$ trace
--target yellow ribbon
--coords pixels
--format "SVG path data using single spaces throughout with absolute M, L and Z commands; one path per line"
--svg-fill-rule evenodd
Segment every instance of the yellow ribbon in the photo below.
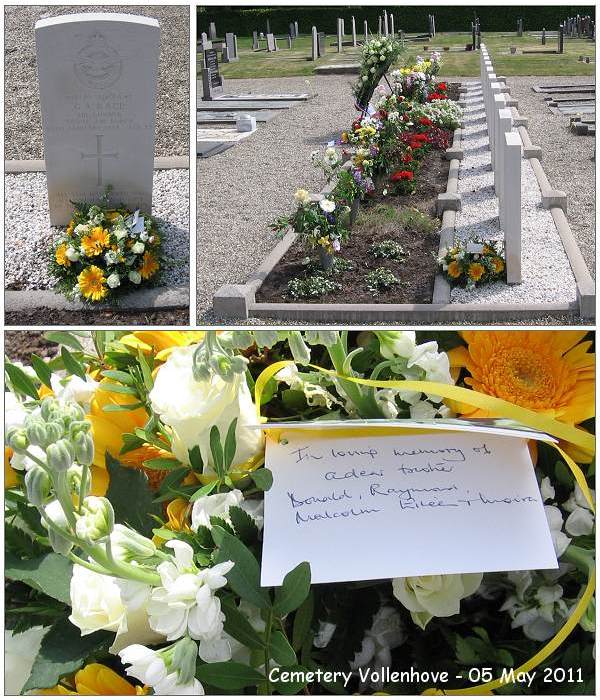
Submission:
M 522 407 L 505 400 L 462 387 L 433 382 L 398 380 L 372 380 L 340 375 L 334 371 L 311 365 L 315 369 L 334 378 L 374 388 L 390 388 L 402 391 L 419 392 L 442 397 L 448 400 L 461 402 L 487 411 L 499 417 L 514 420 L 524 425 L 565 441 L 593 453 L 595 446 L 594 436 L 582 430 L 558 421 L 550 417 Z M 591 566 L 587 583 L 580 599 L 564 625 L 550 641 L 531 658 L 515 670 L 515 674 L 532 670 L 549 657 L 568 637 L 583 617 L 593 597 L 595 588 L 595 568 Z M 292 361 L 284 360 L 275 363 L 264 369 L 257 379 L 255 385 L 255 402 L 259 421 L 267 422 L 261 415 L 261 398 L 268 381 L 284 368 L 296 364 Z M 461 689 L 448 690 L 433 688 L 426 690 L 423 694 L 442 695 L 477 695 L 488 694 L 507 683 L 509 679 L 498 678 L 487 683 Z M 581 489 L 591 511 L 595 514 L 595 505 L 584 475 L 579 466 L 555 442 L 543 441 L 555 448 L 563 458 Z

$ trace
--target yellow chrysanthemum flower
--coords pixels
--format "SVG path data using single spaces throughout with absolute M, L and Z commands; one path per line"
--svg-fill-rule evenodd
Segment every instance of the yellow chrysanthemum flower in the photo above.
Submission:
M 55 249 L 55 259 L 58 264 L 64 267 L 69 267 L 71 264 L 71 262 L 67 256 L 66 253 L 68 247 L 66 243 L 62 243 Z
M 593 342 L 583 340 L 587 331 L 552 330 L 510 331 L 495 330 L 491 331 L 462 331 L 462 336 L 467 345 L 453 349 L 448 353 L 452 370 L 457 371 L 465 367 L 469 374 L 464 380 L 466 385 L 479 392 L 501 398 L 515 404 L 547 415 L 559 421 L 572 425 L 576 425 L 594 416 L 595 354 L 588 352 Z M 490 412 L 463 404 L 452 404 L 455 410 L 465 416 L 485 418 L 494 417 Z M 577 459 L 585 462 L 585 455 L 579 453 Z
M 101 226 L 97 226 L 92 229 L 90 233 L 82 237 L 81 241 L 81 245 L 86 255 L 91 257 L 99 255 L 109 246 L 109 232 Z
M 111 696 L 115 695 L 124 696 L 146 694 L 144 689 L 134 686 L 111 669 L 103 664 L 91 663 L 76 673 L 71 683 L 64 682 L 52 688 L 39 691 L 42 695 L 104 695 Z
M 75 225 L 75 224 L 74 220 L 70 220 L 70 221 L 66 229 L 67 236 L 68 235 L 72 235 L 74 231 Z
M 500 274 L 504 270 L 505 266 L 503 259 L 499 257 L 494 257 L 492 260 L 492 264 L 494 268 L 494 270 L 496 274 Z
M 159 264 L 156 258 L 152 252 L 146 251 L 144 253 L 142 263 L 139 269 L 142 279 L 146 280 L 151 278 L 159 269 Z
M 95 265 L 91 265 L 80 273 L 78 277 L 78 282 L 81 293 L 85 298 L 95 301 L 100 301 L 107 295 L 108 289 L 105 285 L 106 280 L 103 271 Z

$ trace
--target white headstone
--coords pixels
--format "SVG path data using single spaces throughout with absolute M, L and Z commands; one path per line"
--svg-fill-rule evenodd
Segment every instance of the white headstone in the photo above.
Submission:
M 338 18 L 337 23 L 337 51 L 340 52 L 342 51 L 343 35 L 342 22 L 344 21 L 340 18 Z
M 354 16 L 353 15 L 351 20 L 352 34 L 352 39 L 353 47 L 357 46 L 356 25 Z
M 151 213 L 154 152 L 157 81 L 160 35 L 158 20 L 140 16 L 112 13 L 90 13 L 62 16 L 40 20 L 35 25 L 36 47 L 50 216 L 51 224 L 60 226 L 68 223 L 73 206 L 71 202 L 99 202 L 108 185 L 112 186 L 111 202 Z
M 500 227 L 503 228 L 504 224 L 504 201 L 503 182 L 502 182 L 504 166 L 503 161 L 505 148 L 498 148 L 496 160 L 496 167 L 494 175 L 494 179 L 495 191 L 499 201 L 499 209 Z M 504 144 L 504 134 L 512 131 L 513 122 L 511 110 L 505 107 L 499 110 L 497 124 L 497 143 Z
M 387 37 L 389 35 L 388 18 L 387 12 L 388 11 L 384 10 L 383 20 L 384 24 L 384 35 Z
M 364 41 L 365 43 L 368 42 L 369 38 L 368 22 L 365 18 L 364 23 Z
M 391 12 L 389 17 L 390 25 L 390 31 L 391 35 L 395 37 L 394 15 Z
M 504 225 L 505 251 L 507 282 L 511 284 L 520 283 L 522 279 L 521 270 L 521 142 L 519 134 L 514 132 L 504 134 L 503 175 L 502 180 L 504 207 Z

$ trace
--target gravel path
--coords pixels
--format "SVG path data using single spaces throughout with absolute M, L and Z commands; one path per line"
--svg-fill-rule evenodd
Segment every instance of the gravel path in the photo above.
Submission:
M 294 210 L 293 194 L 300 187 L 317 192 L 324 184 L 323 174 L 311 164 L 310 153 L 337 136 L 356 117 L 350 87 L 353 76 L 322 76 L 312 79 L 309 87 L 304 78 L 245 80 L 227 80 L 227 90 L 236 93 L 247 91 L 271 93 L 282 92 L 317 92 L 316 98 L 283 111 L 267 124 L 260 124 L 255 134 L 222 154 L 205 160 L 198 160 L 197 171 L 198 205 L 198 324 L 220 323 L 211 312 L 213 294 L 225 283 L 243 283 L 278 241 L 269 227 L 269 222 Z
M 45 173 L 24 173 L 5 175 L 5 285 L 7 289 L 46 289 L 54 287 L 47 270 L 48 251 L 59 230 L 49 225 L 46 182 Z M 169 262 L 163 272 L 161 284 L 168 286 L 189 285 L 189 171 L 185 169 L 155 170 L 153 190 L 153 215 L 159 220 L 163 234 L 164 252 Z
M 568 197 L 567 218 L 591 273 L 595 277 L 595 160 L 595 138 L 590 136 L 577 136 L 569 130 L 569 116 L 552 114 L 543 99 L 546 94 L 533 92 L 532 85 L 563 85 L 594 82 L 590 76 L 532 76 L 528 77 L 511 77 L 506 80 L 511 89 L 511 93 L 519 102 L 519 112 L 529 119 L 528 130 L 533 144 L 541 146 L 543 151 L 542 165 L 551 183 L 555 188 L 565 191 Z
M 576 283 L 567 257 L 550 212 L 541 207 L 541 194 L 533 169 L 526 158 L 521 160 L 521 206 L 522 284 L 510 285 L 499 281 L 470 290 L 457 287 L 452 290 L 451 299 L 452 303 L 527 303 L 570 302 L 576 300 Z M 458 188 L 462 198 L 462 207 L 456 218 L 455 240 L 463 242 L 479 239 L 504 238 L 498 219 L 498 201 L 494 193 L 493 176 L 480 82 L 469 83 L 464 114 L 464 158 L 460 165 Z
M 90 12 L 119 12 L 155 17 L 160 23 L 161 33 L 158 90 L 158 101 L 155 154 L 159 156 L 187 155 L 189 151 L 189 12 L 188 6 L 85 6 L 66 5 L 48 6 L 35 5 L 31 6 L 5 6 L 5 159 L 43 159 L 43 147 L 34 36 L 34 24 L 38 19 L 67 14 Z

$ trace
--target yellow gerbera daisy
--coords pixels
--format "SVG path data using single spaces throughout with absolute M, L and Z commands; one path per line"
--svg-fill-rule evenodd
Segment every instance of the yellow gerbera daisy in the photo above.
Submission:
M 481 263 L 475 262 L 470 264 L 468 270 L 468 274 L 471 279 L 476 282 L 480 280 L 485 273 L 485 268 Z
M 461 276 L 461 270 L 460 266 L 456 260 L 454 260 L 449 263 L 447 271 L 448 275 L 455 279 Z
M 107 666 L 97 663 L 90 663 L 76 673 L 70 682 L 66 680 L 54 687 L 38 691 L 44 695 L 88 695 L 111 696 L 115 695 L 122 696 L 145 694 L 142 688 L 134 686 Z
M 108 289 L 105 285 L 106 280 L 103 271 L 95 265 L 91 265 L 80 273 L 78 277 L 79 288 L 83 296 L 94 301 L 100 301 L 107 295 Z
M 66 230 L 67 235 L 72 235 L 74 231 L 75 225 L 75 224 L 74 220 L 70 220 Z
M 504 271 L 505 266 L 504 261 L 499 257 L 494 257 L 491 262 L 494 268 L 494 269 L 495 274 L 499 274 Z
M 66 243 L 62 243 L 55 249 L 55 259 L 58 264 L 64 267 L 69 267 L 71 264 L 71 262 L 67 256 L 66 253 L 68 247 Z
M 156 359 L 162 360 L 166 358 L 173 348 L 200 342 L 204 337 L 205 331 L 160 331 L 150 330 L 148 331 L 136 331 L 120 338 L 119 342 L 136 350 L 140 349 L 145 353 L 156 353 Z
M 149 279 L 157 272 L 159 268 L 159 264 L 156 258 L 152 252 L 146 251 L 144 254 L 141 266 L 140 265 L 139 271 L 143 279 Z
M 91 257 L 99 255 L 109 246 L 109 232 L 101 226 L 97 226 L 92 229 L 90 233 L 82 237 L 81 241 L 81 245 L 86 255 Z

